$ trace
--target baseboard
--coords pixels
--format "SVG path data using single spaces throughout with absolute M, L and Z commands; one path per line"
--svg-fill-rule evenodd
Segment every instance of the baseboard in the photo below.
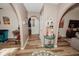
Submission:
M 22 48 L 21 46 L 21 50 L 24 50 L 28 42 L 29 36 L 26 41 L 26 42 Z

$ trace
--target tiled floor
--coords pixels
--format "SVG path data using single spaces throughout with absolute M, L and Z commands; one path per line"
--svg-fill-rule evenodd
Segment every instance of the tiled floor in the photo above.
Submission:
M 34 37 L 34 36 L 30 38 L 32 40 L 29 40 L 29 42 L 25 49 L 23 50 L 18 50 L 16 54 L 16 56 L 31 56 L 33 52 L 38 51 L 44 50 L 49 51 L 55 54 L 55 55 L 62 56 L 78 56 L 79 55 L 79 51 L 76 50 L 69 46 L 69 43 L 68 43 L 64 41 L 59 41 L 58 43 L 58 47 L 56 48 L 47 48 L 41 47 L 41 43 L 39 38 L 35 36 L 35 39 Z

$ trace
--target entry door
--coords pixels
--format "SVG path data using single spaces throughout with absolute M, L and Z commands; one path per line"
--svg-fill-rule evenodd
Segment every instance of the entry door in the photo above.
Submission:
M 36 17 L 31 17 L 31 28 L 32 34 L 39 34 L 39 19 Z

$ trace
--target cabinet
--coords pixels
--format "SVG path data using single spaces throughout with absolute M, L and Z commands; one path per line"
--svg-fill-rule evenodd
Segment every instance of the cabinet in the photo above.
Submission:
M 8 30 L 0 30 L 0 42 L 4 42 L 8 40 Z

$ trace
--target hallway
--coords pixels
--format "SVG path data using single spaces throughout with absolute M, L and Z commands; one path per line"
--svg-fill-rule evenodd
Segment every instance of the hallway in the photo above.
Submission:
M 79 51 L 78 51 L 71 47 L 69 43 L 63 39 L 58 40 L 58 28 L 60 19 L 63 14 L 66 10 L 66 7 L 68 7 L 72 5 L 73 4 L 51 4 L 47 3 L 43 4 L 41 3 L 35 4 L 29 3 L 31 4 L 23 3 L 19 4 L 15 3 L 17 4 L 11 3 L 13 4 L 8 4 L 7 6 L 9 6 L 11 7 L 7 9 L 10 10 L 11 8 L 11 10 L 10 14 L 13 10 L 14 15 L 15 14 L 14 16 L 12 15 L 13 14 L 9 15 L 8 15 L 7 10 L 5 14 L 4 15 L 4 10 L 3 9 L 0 10 L 3 10 L 3 11 L 0 17 L 2 18 L 3 15 L 4 16 L 6 15 L 7 17 L 11 16 L 12 21 L 11 19 L 10 21 L 12 22 L 9 25 L 9 27 L 4 24 L 6 23 L 3 23 L 2 24 L 3 20 L 4 19 L 1 19 L 1 23 L 2 27 L 1 25 L 0 28 L 1 30 L 5 29 L 9 30 L 9 34 L 8 39 L 11 39 L 11 41 L 10 40 L 7 44 L 5 41 L 3 45 L 1 42 L 0 47 L 0 49 L 7 48 L 12 48 L 14 46 L 18 48 L 19 48 L 17 52 L 16 51 L 16 56 L 32 56 L 32 53 L 36 52 L 45 51 L 49 51 L 54 54 L 53 56 L 57 55 L 58 56 L 79 56 Z M 17 32 L 14 30 L 18 30 L 18 27 L 20 32 L 20 37 L 18 38 L 22 39 L 20 41 L 21 44 L 16 45 L 15 42 L 12 41 L 11 37 L 12 38 L 14 39 L 12 40 L 16 40 L 13 38 L 17 38 L 13 35 L 12 31 L 13 33 L 13 31 Z M 32 30 L 31 33 L 32 34 L 29 38 L 28 31 L 29 27 L 28 26 L 28 20 L 31 16 L 31 25 L 30 29 Z M 54 45 L 54 48 L 48 48 L 42 47 L 45 43 L 49 45 L 52 44 L 50 45 Z M 47 39 L 52 39 L 50 38 L 54 39 L 52 41 L 50 40 L 48 41 Z M 16 20 L 20 20 L 18 21 L 16 23 Z M 46 42 L 45 39 L 45 35 L 46 36 Z M 15 18 L 15 23 L 14 21 L 13 23 L 14 20 Z M 6 7 L 6 5 L 5 3 L 5 7 Z M 27 7 L 30 6 L 30 8 Z M 33 7 L 37 6 L 36 7 L 36 8 Z M 13 26 L 11 25 L 12 23 L 13 25 Z M 14 8 L 15 10 L 12 9 Z M 16 17 L 14 18 L 15 15 Z M 16 26 L 17 23 L 17 28 Z M 60 9 L 59 7 L 60 5 Z M 2 38 L 2 35 L 1 36 Z
M 41 47 L 41 41 L 38 35 L 31 35 L 30 39 L 28 41 L 28 45 L 27 43 L 26 49 L 37 49 Z

